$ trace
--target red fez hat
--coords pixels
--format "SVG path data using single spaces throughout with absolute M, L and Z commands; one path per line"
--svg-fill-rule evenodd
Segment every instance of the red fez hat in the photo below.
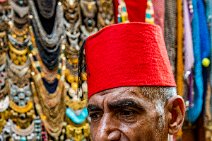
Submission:
M 87 69 L 88 95 L 89 98 L 96 93 L 109 89 L 126 86 L 167 86 L 174 87 L 176 86 L 175 82 L 168 57 L 165 45 L 161 28 L 159 26 L 145 23 L 127 23 L 123 24 L 117 24 L 106 27 L 101 30 L 97 33 L 89 37 L 88 38 L 85 43 L 85 49 Z

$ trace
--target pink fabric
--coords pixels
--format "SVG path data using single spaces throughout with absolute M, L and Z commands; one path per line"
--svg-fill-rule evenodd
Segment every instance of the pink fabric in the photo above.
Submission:
M 184 68 L 186 73 L 186 71 L 191 71 L 192 68 L 194 64 L 194 60 L 193 47 L 192 37 L 191 28 L 191 24 L 189 11 L 188 4 L 187 0 L 185 0 L 183 1 L 184 5 L 183 3 L 184 19 L 184 31 L 185 29 L 184 34 L 184 48 L 185 66 Z
M 155 16 L 154 15 L 155 20 L 155 24 L 159 25 L 162 29 L 162 30 L 164 34 L 164 23 L 165 9 L 165 1 L 163 0 L 152 0 L 154 8 L 154 12 Z
M 7 1 L 8 0 L 0 0 L 0 3 L 3 3 Z

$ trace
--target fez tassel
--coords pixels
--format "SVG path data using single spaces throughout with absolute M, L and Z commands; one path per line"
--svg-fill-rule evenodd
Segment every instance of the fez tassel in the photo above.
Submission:
M 101 91 L 118 87 L 127 86 L 161 86 L 174 87 L 176 86 L 172 72 L 166 49 L 161 28 L 158 26 L 145 23 L 125 23 L 123 24 L 118 24 L 106 27 L 97 33 L 91 36 L 86 40 L 85 47 L 87 67 L 88 85 L 88 98 L 97 93 Z

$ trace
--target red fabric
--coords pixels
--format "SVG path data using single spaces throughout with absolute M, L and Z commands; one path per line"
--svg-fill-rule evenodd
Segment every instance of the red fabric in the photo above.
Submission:
M 145 16 L 147 4 L 147 0 L 124 0 L 126 4 L 128 15 L 129 21 L 132 22 L 145 22 Z M 118 0 L 113 0 L 115 9 L 115 16 L 116 14 L 115 19 L 115 20 L 117 24 L 117 20 L 118 6 Z
M 161 29 L 159 26 L 142 23 L 127 23 L 123 24 L 117 24 L 109 26 L 103 29 L 97 33 L 87 39 L 85 44 L 86 60 L 87 67 L 88 85 L 88 96 L 89 98 L 96 93 L 105 90 L 118 87 L 125 86 L 176 86 L 172 72 L 166 49 Z
M 161 29 L 159 26 L 142 23 L 126 23 L 124 24 L 117 24 L 109 26 L 103 29 L 86 40 L 85 48 L 86 56 L 87 71 L 88 81 L 88 96 L 89 98 L 96 93 L 105 90 L 118 87 L 125 86 L 176 86 L 172 72 L 166 49 Z

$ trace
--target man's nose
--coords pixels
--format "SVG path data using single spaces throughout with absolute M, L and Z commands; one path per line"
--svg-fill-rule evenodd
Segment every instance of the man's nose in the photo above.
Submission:
M 98 129 L 97 138 L 96 138 L 97 140 L 95 141 L 119 141 L 121 137 L 121 132 L 119 131 L 117 121 L 114 120 L 116 119 L 114 119 L 108 114 L 104 114 L 101 120 L 100 125 Z

